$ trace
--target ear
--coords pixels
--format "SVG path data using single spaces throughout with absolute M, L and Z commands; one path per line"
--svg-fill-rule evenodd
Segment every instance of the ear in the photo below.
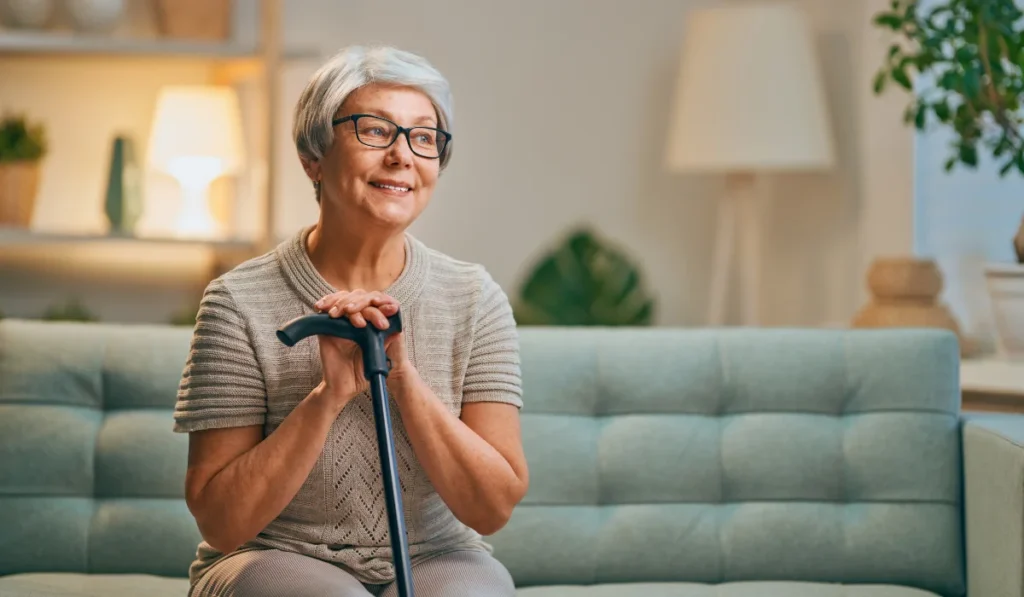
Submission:
M 321 167 L 319 162 L 310 160 L 307 158 L 300 156 L 300 161 L 305 172 L 312 182 L 319 182 L 321 179 Z

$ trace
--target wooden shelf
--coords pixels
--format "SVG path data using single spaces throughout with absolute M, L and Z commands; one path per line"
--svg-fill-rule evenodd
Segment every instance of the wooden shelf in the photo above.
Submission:
M 961 387 L 966 391 L 980 392 L 992 394 L 1015 395 L 1024 398 L 1024 362 L 1007 361 L 996 358 L 983 358 L 979 359 L 964 359 L 961 365 Z
M 74 56 L 191 58 L 215 60 L 261 60 L 260 47 L 234 42 L 213 42 L 144 38 L 125 38 L 58 32 L 44 32 L 0 31 L 0 55 L 51 55 Z M 317 51 L 300 51 L 283 53 L 282 60 L 294 60 L 319 57 Z
M 960 371 L 961 388 L 963 393 L 963 407 L 965 411 L 1000 412 L 1024 412 L 1024 362 L 1018 362 L 1003 360 L 993 356 L 978 358 L 969 358 L 962 361 Z
M 43 247 L 61 244 L 74 244 L 87 243 L 91 244 L 160 245 L 168 245 L 202 247 L 234 251 L 255 251 L 258 245 L 258 241 L 243 239 L 213 240 L 175 238 L 171 237 L 142 237 L 90 234 L 82 234 L 55 232 L 44 232 L 5 227 L 0 227 L 0 247 Z

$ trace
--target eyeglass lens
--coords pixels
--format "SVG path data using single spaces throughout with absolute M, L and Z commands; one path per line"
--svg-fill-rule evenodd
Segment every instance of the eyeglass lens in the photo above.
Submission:
M 363 116 L 358 119 L 355 127 L 358 140 L 363 143 L 372 147 L 383 148 L 389 146 L 393 141 L 398 131 L 394 124 L 386 120 L 370 116 Z M 445 136 L 434 129 L 425 127 L 414 127 L 408 133 L 409 144 L 414 152 L 427 157 L 437 157 L 444 150 Z

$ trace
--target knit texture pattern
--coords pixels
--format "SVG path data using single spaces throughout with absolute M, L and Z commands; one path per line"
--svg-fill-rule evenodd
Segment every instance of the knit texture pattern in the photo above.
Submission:
M 309 226 L 268 253 L 245 262 L 211 282 L 204 292 L 178 393 L 173 428 L 182 433 L 214 428 L 261 425 L 269 436 L 322 379 L 318 340 L 311 336 L 289 348 L 279 341 L 274 332 L 289 319 L 316 312 L 312 305 L 323 296 L 336 292 L 313 266 L 306 249 Z M 507 296 L 482 266 L 453 259 L 405 235 L 406 262 L 401 275 L 385 292 L 400 302 L 407 350 L 421 377 L 455 416 L 466 402 L 495 401 L 522 407 L 518 335 Z M 340 565 L 363 583 L 381 584 L 395 580 L 372 406 L 368 392 L 351 400 L 334 423 L 319 459 L 293 501 L 256 538 L 240 549 L 268 547 L 292 551 Z M 480 535 L 457 520 L 430 483 L 410 444 L 400 413 L 392 400 L 390 405 L 412 562 L 457 549 L 493 550 Z M 203 541 L 189 573 L 193 583 L 223 555 Z

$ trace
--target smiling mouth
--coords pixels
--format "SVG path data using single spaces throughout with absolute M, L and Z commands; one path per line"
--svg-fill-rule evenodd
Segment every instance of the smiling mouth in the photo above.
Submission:
M 388 184 L 373 182 L 368 183 L 374 187 L 385 190 L 402 193 L 411 191 L 410 187 Z

